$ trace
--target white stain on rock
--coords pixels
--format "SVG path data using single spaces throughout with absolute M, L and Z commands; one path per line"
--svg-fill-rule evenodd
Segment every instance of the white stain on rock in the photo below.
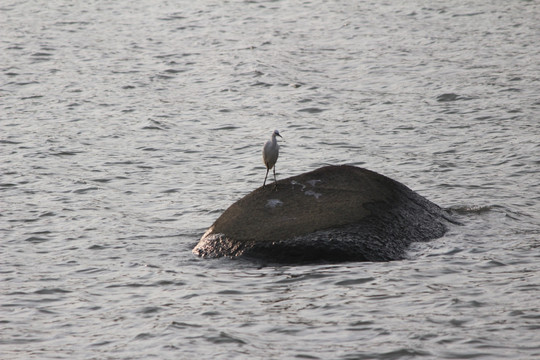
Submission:
M 291 186 L 292 184 L 294 189 L 294 186 L 298 185 L 301 186 L 301 191 L 305 191 L 304 190 L 306 187 L 307 186 L 294 180 L 292 180 L 291 182 Z
M 317 199 L 321 196 L 323 195 L 320 193 L 315 192 L 311 190 L 307 190 L 309 191 L 305 191 L 305 195 L 312 196 L 313 196 Z
M 322 193 L 319 193 L 312 190 L 307 190 L 306 192 L 306 185 L 301 183 L 294 180 L 290 182 L 292 186 L 293 184 L 293 187 L 297 185 L 301 187 L 300 190 L 302 192 L 306 195 L 315 197 L 317 199 L 322 196 Z M 313 179 L 306 182 L 312 187 L 316 187 L 316 184 L 323 181 L 317 179 Z
M 274 208 L 278 206 L 283 206 L 283 202 L 281 200 L 277 199 L 269 199 L 267 202 L 266 207 L 270 208 Z

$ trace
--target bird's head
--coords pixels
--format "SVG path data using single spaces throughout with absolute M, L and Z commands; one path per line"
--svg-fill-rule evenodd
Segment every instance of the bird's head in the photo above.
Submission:
M 277 129 L 275 130 L 274 130 L 273 134 L 274 136 L 278 136 L 282 138 L 282 137 Z

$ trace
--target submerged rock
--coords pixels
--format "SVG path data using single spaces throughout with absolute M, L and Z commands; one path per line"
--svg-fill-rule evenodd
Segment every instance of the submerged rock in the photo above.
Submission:
M 400 183 L 377 173 L 353 166 L 344 165 L 322 167 L 314 171 L 278 181 L 276 189 L 271 185 L 257 189 L 229 207 L 206 232 L 193 250 L 194 254 L 204 257 L 251 257 L 269 261 L 293 263 L 321 261 L 385 261 L 402 259 L 409 244 L 418 241 L 426 241 L 443 236 L 447 230 L 447 223 L 451 220 L 444 210 Z

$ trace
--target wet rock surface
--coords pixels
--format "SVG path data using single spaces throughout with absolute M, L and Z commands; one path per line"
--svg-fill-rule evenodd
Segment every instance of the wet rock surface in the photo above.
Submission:
M 193 250 L 194 254 L 205 257 L 250 257 L 269 261 L 293 263 L 324 261 L 334 262 L 347 261 L 385 261 L 402 259 L 408 246 L 413 242 L 430 240 L 443 236 L 451 219 L 443 209 L 398 182 L 369 170 L 347 165 L 323 167 L 314 171 L 278 181 L 276 189 L 272 184 L 257 189 L 232 205 L 221 215 L 202 237 L 199 243 Z

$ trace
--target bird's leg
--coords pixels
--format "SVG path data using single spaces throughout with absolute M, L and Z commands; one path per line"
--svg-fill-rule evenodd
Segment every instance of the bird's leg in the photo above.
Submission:
M 263 187 L 265 187 L 265 184 L 269 170 L 267 167 L 267 170 L 265 178 L 263 183 Z
M 275 171 L 275 165 L 273 169 L 274 179 L 274 190 L 277 190 L 277 181 Z

